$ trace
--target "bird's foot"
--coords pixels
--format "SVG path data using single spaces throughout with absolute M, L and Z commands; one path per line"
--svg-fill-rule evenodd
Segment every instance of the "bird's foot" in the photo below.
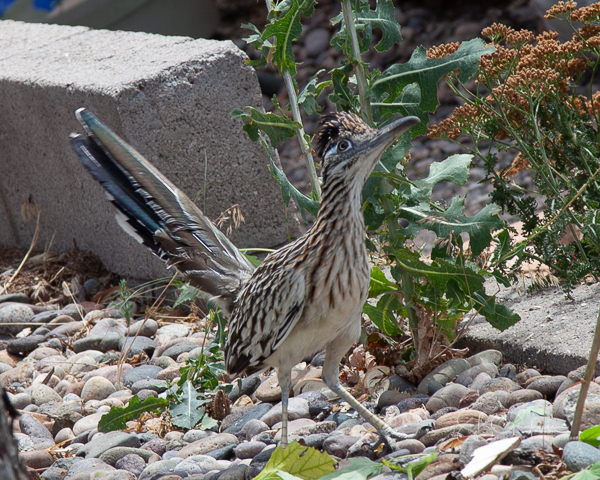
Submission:
M 414 438 L 414 435 L 405 434 L 398 432 L 394 431 L 391 427 L 389 427 L 379 432 L 379 439 L 374 443 L 370 446 L 375 452 L 382 444 L 383 446 L 382 452 L 385 452 L 384 455 L 398 450 L 399 448 L 397 445 L 400 441 Z

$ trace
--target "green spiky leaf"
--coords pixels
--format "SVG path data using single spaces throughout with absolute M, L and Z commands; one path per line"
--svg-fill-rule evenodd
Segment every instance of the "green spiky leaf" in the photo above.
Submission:
M 271 173 L 280 185 L 284 202 L 287 208 L 291 197 L 293 197 L 298 206 L 303 219 L 306 221 L 306 210 L 314 216 L 316 216 L 319 209 L 320 203 L 304 195 L 293 186 L 283 171 L 276 166 L 269 146 L 265 140 L 261 138 L 261 142 L 263 145 L 269 156 Z
M 374 298 L 384 293 L 396 290 L 398 288 L 396 284 L 388 279 L 378 266 L 374 266 L 371 271 L 370 281 L 369 298 Z
M 205 412 L 203 406 L 211 400 L 200 397 L 198 394 L 191 381 L 186 381 L 181 387 L 178 403 L 171 403 L 169 407 L 173 425 L 182 428 L 189 429 L 193 429 L 203 417 Z
M 245 130 L 252 141 L 258 141 L 260 137 L 260 132 L 264 132 L 269 138 L 272 144 L 276 145 L 280 142 L 295 135 L 297 130 L 300 126 L 298 123 L 285 117 L 279 116 L 273 113 L 266 113 L 251 107 L 246 107 L 250 111 L 250 115 L 239 109 L 234 109 L 231 114 L 233 118 L 239 118 L 243 121 L 244 125 L 243 129 Z
M 296 64 L 293 56 L 292 47 L 292 42 L 298 39 L 302 33 L 301 14 L 310 15 L 314 7 L 315 0 L 294 0 L 290 3 L 286 3 L 287 14 L 267 25 L 262 35 L 263 42 L 273 36 L 276 40 L 272 51 L 273 57 L 273 61 L 277 66 L 280 72 L 287 70 L 294 76 L 296 73 Z
M 403 331 L 398 327 L 398 323 L 393 312 L 396 312 L 402 308 L 397 295 L 383 295 L 379 300 L 376 306 L 366 303 L 363 306 L 363 311 L 379 329 L 387 335 L 391 336 L 398 335 L 402 335 Z
M 197 297 L 201 296 L 201 291 L 195 287 L 192 286 L 187 282 L 183 283 L 182 282 L 180 287 L 178 286 L 180 292 L 178 297 L 173 304 L 173 309 L 184 303 L 192 302 Z
M 362 3 L 360 12 L 355 15 L 355 21 L 358 29 L 362 31 L 363 42 L 366 47 L 363 51 L 367 50 L 371 42 L 373 28 L 379 28 L 382 33 L 381 39 L 374 48 L 381 53 L 392 48 L 394 44 L 402 41 L 400 26 L 395 19 L 394 14 L 395 9 L 393 3 L 389 0 L 378 0 L 375 11 L 370 9 L 369 3 Z
M 323 89 L 332 84 L 332 81 L 325 81 L 317 83 L 317 77 L 326 70 L 322 69 L 317 72 L 314 75 L 309 81 L 300 93 L 298 97 L 298 103 L 299 107 L 305 110 L 307 114 L 317 114 L 322 108 L 317 104 L 317 100 Z
M 456 185 L 464 185 L 468 178 L 469 172 L 469 166 L 472 160 L 472 155 L 463 154 L 459 155 L 453 155 L 449 157 L 441 162 L 436 162 L 431 165 L 429 175 L 424 179 L 414 181 L 408 199 L 409 205 L 428 204 L 432 194 L 433 188 L 437 183 L 446 181 L 454 183 Z
M 126 428 L 126 422 L 138 418 L 142 413 L 147 412 L 162 413 L 168 406 L 168 401 L 164 399 L 155 397 L 148 397 L 144 402 L 140 402 L 138 396 L 134 395 L 131 399 L 126 407 L 121 407 L 113 406 L 108 413 L 102 416 L 97 427 L 99 432 L 109 432 L 115 430 L 122 430 Z
M 418 82 L 421 88 L 422 96 L 420 106 L 422 110 L 429 112 L 435 111 L 439 104 L 437 93 L 437 83 L 443 76 L 456 70 L 460 70 L 458 78 L 461 83 L 465 82 L 475 74 L 479 66 L 480 56 L 493 53 L 495 49 L 479 38 L 462 43 L 458 50 L 451 55 L 441 58 L 428 59 L 424 47 L 418 47 L 413 53 L 409 62 L 402 64 L 396 64 L 391 66 L 371 83 L 371 92 L 374 98 L 380 99 L 385 96 L 395 98 L 399 96 L 407 85 Z

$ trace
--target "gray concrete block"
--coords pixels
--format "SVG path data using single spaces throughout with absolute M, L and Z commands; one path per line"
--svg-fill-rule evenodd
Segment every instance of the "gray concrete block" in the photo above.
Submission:
M 233 204 L 239 204 L 246 222 L 231 234 L 232 241 L 240 247 L 276 247 L 299 233 L 297 217 L 284 208 L 279 187 L 268 172 L 268 159 L 261 146 L 248 140 L 239 121 L 230 117 L 232 109 L 261 105 L 261 97 L 254 70 L 244 64 L 245 55 L 233 43 L 138 33 L 91 30 L 87 28 L 0 21 L 0 233 L 0 245 L 29 247 L 36 224 L 21 217 L 21 201 L 29 196 L 42 207 L 39 249 L 52 245 L 52 249 L 60 251 L 72 248 L 74 240 L 78 247 L 96 253 L 111 271 L 138 278 L 152 278 L 166 274 L 162 263 L 120 230 L 114 219 L 114 210 L 105 197 L 102 189 L 89 175 L 70 148 L 69 132 L 83 132 L 73 114 L 78 107 L 86 107 L 129 142 L 196 202 L 209 218 L 214 219 Z

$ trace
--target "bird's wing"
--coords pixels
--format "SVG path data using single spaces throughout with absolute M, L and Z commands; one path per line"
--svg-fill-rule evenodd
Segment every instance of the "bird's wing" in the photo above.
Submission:
M 236 301 L 236 306 L 230 321 L 227 343 L 225 350 L 227 371 L 233 374 L 264 368 L 263 362 L 284 342 L 302 315 L 305 303 L 306 285 L 304 276 L 292 268 L 280 268 L 281 264 L 266 259 L 244 288 Z
M 88 133 L 88 137 L 74 136 L 71 141 L 74 149 L 83 164 L 97 181 L 105 188 L 109 198 L 117 209 L 117 221 L 124 230 L 170 265 L 174 266 L 193 284 L 205 292 L 217 298 L 223 307 L 227 310 L 254 268 L 242 253 L 206 218 L 198 207 L 140 154 L 85 109 L 79 109 L 76 115 Z

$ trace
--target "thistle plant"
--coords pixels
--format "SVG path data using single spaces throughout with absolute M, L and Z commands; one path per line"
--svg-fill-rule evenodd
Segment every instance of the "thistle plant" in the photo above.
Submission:
M 543 32 L 537 36 L 526 30 L 516 31 L 507 26 L 495 24 L 483 30 L 482 34 L 492 42 L 496 52 L 482 56 L 474 91 L 470 91 L 455 73 L 445 79 L 464 103 L 455 110 L 451 117 L 430 128 L 428 136 L 456 141 L 461 137 L 470 137 L 474 145 L 468 150 L 485 165 L 487 174 L 483 181 L 492 185 L 491 199 L 505 211 L 523 221 L 524 240 L 512 246 L 505 235 L 495 255 L 495 261 L 505 269 L 508 259 L 515 258 L 510 270 L 514 275 L 523 261 L 535 260 L 549 266 L 554 274 L 563 279 L 565 292 L 584 279 L 598 280 L 600 265 L 600 136 L 598 131 L 600 108 L 600 93 L 594 90 L 594 79 L 600 60 L 600 3 L 578 9 L 574 1 L 559 3 L 546 12 L 546 18 L 563 20 L 573 29 L 572 39 L 564 42 L 559 41 L 557 32 Z M 454 50 L 456 45 L 446 45 L 428 52 L 431 58 L 443 58 Z M 519 184 L 519 174 L 522 170 L 533 174 L 533 191 Z M 514 159 L 510 165 L 501 165 L 496 152 L 504 150 L 512 152 Z M 542 198 L 543 204 L 538 204 L 536 198 Z M 579 28 L 573 22 L 583 22 Z
M 442 77 L 456 71 L 461 82 L 465 82 L 477 72 L 480 57 L 494 50 L 479 39 L 463 42 L 442 58 L 428 58 L 424 48 L 418 47 L 406 64 L 395 64 L 382 71 L 372 68 L 362 60 L 362 55 L 370 49 L 380 52 L 387 50 L 402 40 L 400 27 L 394 17 L 394 7 L 391 1 L 343 0 L 340 12 L 331 22 L 340 27 L 330 44 L 344 55 L 340 65 L 328 72 L 321 70 L 300 90 L 293 78 L 299 65 L 294 60 L 292 44 L 302 33 L 302 19 L 311 16 L 315 7 L 315 0 L 282 0 L 278 2 L 268 1 L 269 21 L 263 32 L 251 25 L 245 26 L 253 32 L 247 40 L 260 54 L 260 59 L 248 62 L 259 69 L 270 61 L 284 77 L 290 103 L 288 109 L 274 99 L 274 111 L 267 113 L 250 107 L 234 111 L 233 116 L 241 119 L 250 138 L 261 142 L 271 157 L 271 171 L 281 186 L 286 206 L 293 197 L 304 217 L 306 210 L 315 215 L 319 207 L 320 193 L 312 152 L 304 147 L 311 143 L 302 126 L 301 109 L 310 115 L 319 111 L 319 95 L 326 91 L 338 110 L 351 110 L 373 127 L 380 127 L 392 120 L 396 114 L 417 116 L 423 120 L 385 153 L 363 190 L 363 209 L 369 233 L 367 244 L 376 265 L 372 272 L 370 296 L 373 300 L 363 309 L 385 340 L 393 344 L 411 337 L 413 345 L 402 356 L 416 377 L 424 375 L 432 357 L 440 358 L 446 351 L 445 342 L 455 338 L 457 326 L 467 313 L 475 309 L 498 328 L 506 328 L 518 320 L 517 316 L 485 293 L 484 274 L 498 274 L 486 260 L 486 251 L 504 224 L 497 215 L 499 208 L 490 204 L 470 219 L 463 214 L 464 198 L 456 198 L 448 205 L 431 203 L 431 193 L 435 184 L 442 181 L 465 184 L 472 156 L 458 155 L 432 166 L 428 177 L 414 182 L 409 181 L 403 167 L 410 158 L 411 135 L 425 134 L 428 115 L 438 107 L 437 84 Z M 313 191 L 306 197 L 294 187 L 275 163 L 273 150 L 279 142 L 297 134 L 308 168 Z M 431 257 L 426 258 L 413 240 L 423 230 L 433 231 L 438 238 Z M 372 40 L 375 27 L 382 32 L 376 43 Z M 463 235 L 469 238 L 469 247 L 464 241 Z

